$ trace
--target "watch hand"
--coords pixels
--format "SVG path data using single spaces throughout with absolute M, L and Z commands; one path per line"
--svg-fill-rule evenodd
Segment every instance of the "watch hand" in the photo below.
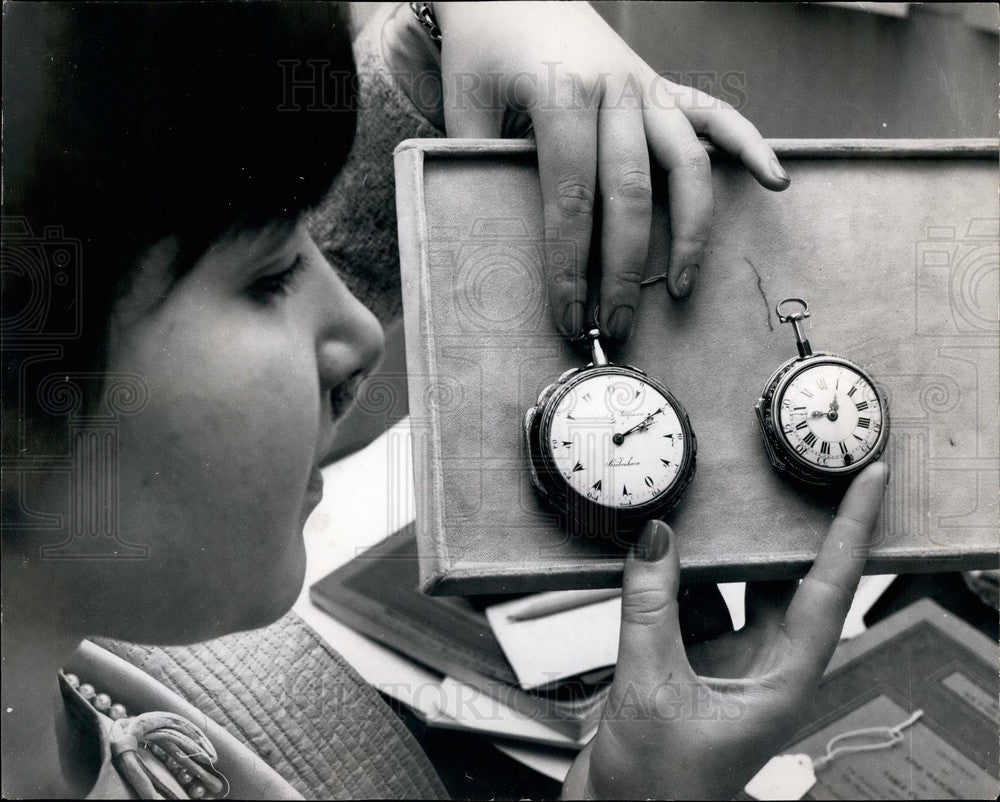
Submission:
M 638 430 L 647 428 L 650 424 L 655 416 L 663 412 L 664 408 L 662 407 L 649 414 L 644 418 L 644 420 L 620 434 L 615 434 L 612 441 L 616 444 L 620 444 L 626 436 Z
M 619 434 L 615 434 L 612 439 L 615 444 L 620 444 L 626 436 L 638 430 L 646 427 L 652 421 L 652 416 L 648 416 L 643 421 L 630 428 L 624 432 Z
M 830 406 L 829 412 L 827 414 L 827 418 L 831 421 L 837 420 L 838 416 L 839 403 L 835 394 L 832 400 Z
M 650 413 L 649 413 L 643 421 L 630 429 L 625 434 L 629 434 L 637 430 L 645 430 L 653 422 L 653 418 L 657 415 L 663 413 L 665 407 L 662 407 Z

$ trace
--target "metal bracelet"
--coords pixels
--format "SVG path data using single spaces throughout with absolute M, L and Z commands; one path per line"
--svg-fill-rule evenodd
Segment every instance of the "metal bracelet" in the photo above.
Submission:
M 442 34 L 435 15 L 432 3 L 426 2 L 410 2 L 409 5 L 414 16 L 424 29 L 429 37 L 440 49 L 442 40 Z

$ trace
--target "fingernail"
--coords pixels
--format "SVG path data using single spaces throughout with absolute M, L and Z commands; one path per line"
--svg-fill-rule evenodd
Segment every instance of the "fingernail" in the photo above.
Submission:
M 778 180 L 786 183 L 790 183 L 790 178 L 787 172 L 781 165 L 776 158 L 772 158 L 769 164 L 770 170 L 773 176 Z
M 630 306 L 622 305 L 615 308 L 609 320 L 609 334 L 615 339 L 622 341 L 627 340 L 631 332 L 634 315 L 634 309 Z
M 562 315 L 561 324 L 563 333 L 568 337 L 575 337 L 579 335 L 583 324 L 584 311 L 584 304 L 580 301 L 573 301 L 566 306 Z
M 640 540 L 637 544 L 637 555 L 642 559 L 650 562 L 657 561 L 663 558 L 669 550 L 671 537 L 671 529 L 666 523 L 660 520 L 652 520 L 645 526 Z
M 678 277 L 677 284 L 677 290 L 679 297 L 685 298 L 689 296 L 697 280 L 700 273 L 700 267 L 697 263 L 684 268 Z

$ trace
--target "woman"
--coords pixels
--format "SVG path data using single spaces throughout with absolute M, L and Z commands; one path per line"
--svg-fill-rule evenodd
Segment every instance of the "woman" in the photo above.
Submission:
M 270 623 L 292 606 L 304 575 L 302 525 L 323 491 L 318 466 L 331 447 L 354 380 L 378 359 L 382 335 L 376 320 L 347 290 L 306 231 L 304 218 L 345 162 L 355 123 L 354 71 L 344 12 L 328 4 L 14 5 L 4 25 L 5 423 L 4 490 L 4 793 L 10 796 L 115 795 L 123 789 L 77 735 L 71 712 L 80 695 L 54 681 L 83 638 L 96 635 L 161 644 L 189 643 Z M 649 229 L 649 150 L 669 170 L 674 243 L 667 271 L 672 294 L 684 298 L 695 284 L 711 206 L 705 158 L 693 135 L 701 131 L 740 155 L 759 181 L 775 189 L 788 185 L 769 149 L 740 115 L 677 88 L 677 101 L 658 105 L 652 88 L 663 86 L 586 7 L 438 7 L 442 35 L 440 103 L 449 134 L 494 135 L 506 108 L 528 113 L 538 139 L 546 219 L 579 239 L 579 263 L 549 275 L 555 322 L 569 336 L 579 331 L 593 200 L 604 197 L 602 325 L 620 339 L 628 336 Z M 695 675 L 683 651 L 677 621 L 678 553 L 667 525 L 651 522 L 626 565 L 619 667 L 599 734 L 577 760 L 563 790 L 567 796 L 716 796 L 733 794 L 792 732 L 796 712 L 823 672 L 862 567 L 859 558 L 878 512 L 885 468 L 875 465 L 854 481 L 814 569 L 785 610 L 772 592 L 747 600 L 751 625 L 736 637 L 704 646 L 697 662 L 714 680 Z M 562 60 L 550 94 L 489 77 L 487 100 L 467 103 L 454 76 L 541 75 L 554 30 L 567 30 L 567 14 L 575 37 L 558 45 Z M 220 764 L 242 793 L 277 794 L 253 765 L 246 771 Z M 434 44 L 389 49 L 436 67 Z M 695 706 L 738 711 L 739 721 L 696 713 Z M 404 44 L 424 32 L 395 16 Z M 619 91 L 632 75 L 649 94 Z

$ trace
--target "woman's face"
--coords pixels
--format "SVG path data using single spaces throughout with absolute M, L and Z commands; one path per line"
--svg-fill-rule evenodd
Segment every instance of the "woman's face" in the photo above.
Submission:
M 300 224 L 291 232 L 242 235 L 215 244 L 191 271 L 174 283 L 170 277 L 171 242 L 160 243 L 144 261 L 113 320 L 107 370 L 141 376 L 149 388 L 149 401 L 140 412 L 119 419 L 121 532 L 126 540 L 148 547 L 149 559 L 108 567 L 116 587 L 102 590 L 122 593 L 130 612 L 114 634 L 137 640 L 184 641 L 267 624 L 289 608 L 300 591 L 305 565 L 302 526 L 321 495 L 318 463 L 330 447 L 346 384 L 372 365 L 381 353 L 383 341 L 379 323 L 346 289 Z

